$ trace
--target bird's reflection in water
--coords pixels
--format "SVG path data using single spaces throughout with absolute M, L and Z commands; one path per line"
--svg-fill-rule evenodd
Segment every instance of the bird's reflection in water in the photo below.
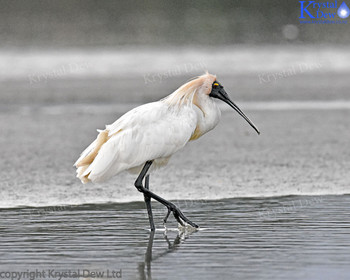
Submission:
M 167 231 L 165 231 L 163 235 L 165 240 L 167 244 L 167 248 L 162 252 L 154 256 L 153 253 L 153 244 L 155 235 L 155 231 L 151 231 L 149 237 L 149 239 L 145 255 L 145 259 L 144 262 L 140 263 L 139 266 L 139 271 L 140 279 L 144 280 L 148 280 L 152 279 L 152 274 L 151 265 L 152 261 L 154 261 L 178 249 L 181 243 L 197 230 L 193 230 L 195 231 L 179 231 L 173 242 L 170 241 L 167 235 Z

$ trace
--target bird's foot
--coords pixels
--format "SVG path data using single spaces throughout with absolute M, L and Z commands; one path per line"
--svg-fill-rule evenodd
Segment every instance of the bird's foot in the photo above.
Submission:
M 184 224 L 187 224 L 195 228 L 199 228 L 199 226 L 188 219 L 181 211 L 177 206 L 171 203 L 168 206 L 167 204 L 168 211 L 164 219 L 164 226 L 166 229 L 166 223 L 169 216 L 171 212 L 172 212 L 175 218 L 181 226 L 185 227 L 186 225 Z

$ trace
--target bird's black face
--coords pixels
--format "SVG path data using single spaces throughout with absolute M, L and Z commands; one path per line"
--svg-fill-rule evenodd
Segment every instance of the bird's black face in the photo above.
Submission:
M 219 82 L 215 81 L 214 82 L 212 85 L 212 90 L 209 96 L 213 98 L 217 98 L 225 102 L 226 103 L 240 114 L 252 127 L 259 135 L 260 133 L 260 132 L 256 126 L 254 124 L 243 112 L 236 104 L 232 101 L 231 100 L 221 84 Z

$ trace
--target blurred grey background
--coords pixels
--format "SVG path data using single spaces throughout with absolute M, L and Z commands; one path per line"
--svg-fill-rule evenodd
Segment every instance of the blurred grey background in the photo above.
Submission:
M 22 48 L 35 47 L 45 48 L 70 47 L 84 48 L 89 47 L 115 47 L 129 45 L 141 45 L 158 46 L 181 45 L 210 46 L 240 44 L 311 44 L 346 44 L 350 42 L 350 32 L 347 24 L 334 25 L 330 24 L 312 24 L 303 26 L 299 26 L 300 4 L 298 0 L 285 0 L 281 1 L 271 0 L 257 0 L 189 1 L 181 0 L 177 1 L 165 0 L 137 1 L 107 0 L 62 0 L 58 1 L 46 0 L 1 0 L 0 23 L 1 46 Z M 285 30 L 287 24 L 294 24 L 300 33 L 295 34 L 294 28 Z
M 350 66 L 349 47 L 350 37 L 349 24 L 303 24 L 299 23 L 300 3 L 296 0 L 275 1 L 271 0 L 255 1 L 251 0 L 209 1 L 116 1 L 71 0 L 49 1 L 1 0 L 0 19 L 0 80 L 2 84 L 0 104 L 93 103 L 141 103 L 159 99 L 170 93 L 190 78 L 202 74 L 205 70 L 218 75 L 219 80 L 225 85 L 235 100 L 241 101 L 302 100 L 322 100 L 347 99 L 346 85 Z

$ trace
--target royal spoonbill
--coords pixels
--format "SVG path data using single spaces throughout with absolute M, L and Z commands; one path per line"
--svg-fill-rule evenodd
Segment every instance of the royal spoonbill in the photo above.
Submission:
M 219 99 L 225 102 L 242 116 L 259 135 L 260 133 L 257 127 L 229 97 L 224 88 L 212 74 L 207 73 L 187 82 L 172 93 L 159 101 L 146 104 L 137 107 L 126 113 L 99 133 L 96 140 L 91 143 L 83 152 L 74 165 L 77 167 L 77 176 L 83 183 L 92 182 L 103 182 L 123 171 L 128 171 L 139 174 L 134 184 L 138 191 L 143 193 L 148 213 L 151 231 L 155 230 L 152 213 L 151 199 L 156 200 L 166 206 L 168 211 L 164 219 L 165 224 L 171 212 L 180 225 L 188 224 L 195 228 L 199 227 L 187 218 L 176 205 L 153 193 L 149 188 L 149 174 L 152 170 L 166 165 L 172 155 L 181 149 L 190 141 L 195 140 L 214 128 L 218 124 L 221 114 L 220 110 L 214 100 Z

